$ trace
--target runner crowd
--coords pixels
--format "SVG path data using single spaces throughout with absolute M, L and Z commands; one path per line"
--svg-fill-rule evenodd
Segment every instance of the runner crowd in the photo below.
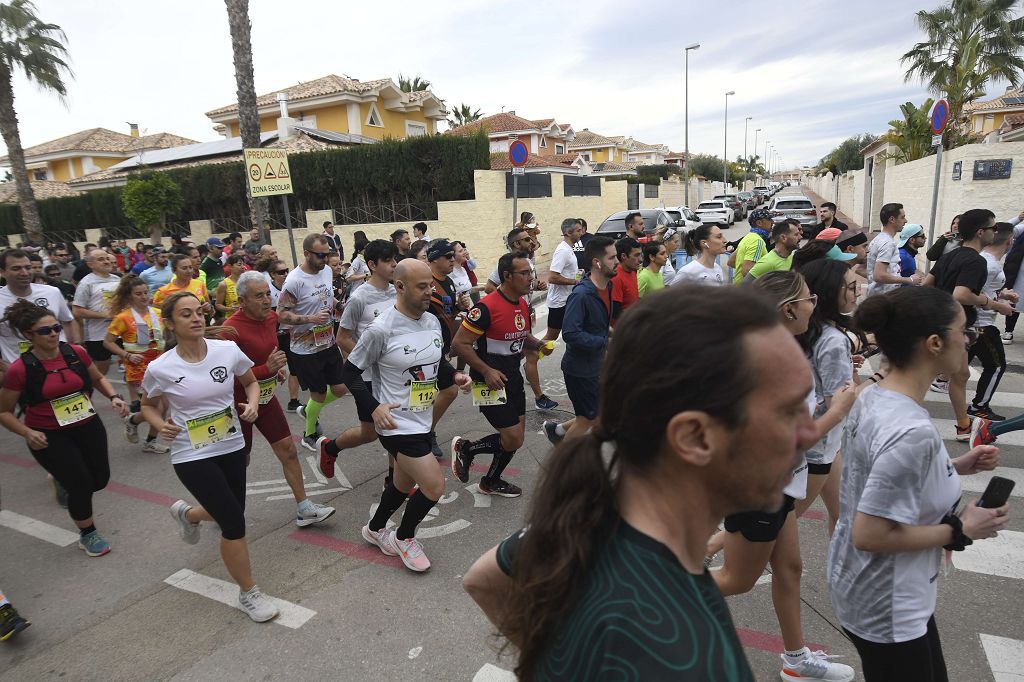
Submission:
M 303 239 L 301 264 L 292 270 L 256 230 L 198 244 L 176 239 L 172 248 L 121 242 L 8 249 L 0 254 L 1 425 L 23 438 L 80 533 L 79 547 L 91 558 L 106 555 L 112 546 L 93 521 L 93 495 L 109 481 L 108 435 L 92 401 L 102 395 L 124 421 L 123 436 L 144 452 L 166 455 L 192 501 L 178 500 L 169 510 L 182 541 L 195 545 L 204 524 L 218 524 L 223 563 L 239 587 L 238 605 L 256 622 L 274 619 L 278 609 L 258 587 L 245 538 L 245 478 L 255 427 L 272 447 L 296 502 L 296 525 L 322 524 L 336 509 L 309 500 L 285 410 L 305 420 L 299 444 L 319 455 L 320 473 L 331 479 L 340 453 L 376 441 L 388 455 L 388 471 L 376 510 L 359 532 L 364 540 L 418 573 L 431 568 L 416 528 L 445 493 L 445 466 L 465 484 L 478 457 L 488 466 L 478 483 L 480 493 L 515 498 L 523 491 L 502 474 L 524 443 L 528 385 L 540 411 L 559 406 L 542 391 L 537 362 L 564 342 L 561 370 L 574 418 L 543 423 L 552 446 L 522 529 L 487 552 L 466 574 L 464 585 L 517 655 L 516 673 L 524 679 L 619 679 L 753 680 L 723 596 L 748 592 L 770 564 L 773 603 L 785 647 L 780 675 L 783 680 L 853 680 L 855 670 L 805 646 L 800 617 L 801 550 L 796 520 L 820 496 L 828 513 L 828 578 L 835 615 L 859 654 L 867 680 L 946 680 L 946 669 L 933 613 L 943 554 L 994 536 L 1008 521 L 1008 507 L 987 508 L 961 499 L 960 477 L 998 467 L 997 436 L 1024 427 L 1024 416 L 1006 420 L 990 408 L 1023 301 L 1024 213 L 1002 223 L 987 209 L 966 210 L 925 254 L 925 234 L 896 203 L 880 208 L 881 232 L 872 236 L 836 221 L 836 206 L 826 202 L 813 229 L 754 210 L 749 234 L 729 245 L 718 226 L 703 225 L 685 233 L 628 215 L 621 240 L 590 234 L 582 218 L 563 220 L 547 271 L 537 272 L 540 227 L 530 212 L 505 236 L 508 252 L 482 271 L 464 242 L 429 236 L 423 223 L 375 241 L 356 231 L 349 261 L 332 223 Z M 461 390 L 493 431 L 476 440 L 458 436 L 442 449 L 435 429 Z M 928 390 L 947 392 L 957 418 L 956 440 L 971 442 L 967 453 L 951 459 L 922 402 Z M 339 433 L 320 419 L 323 409 L 346 393 L 353 395 L 359 425 Z M 30 625 L 0 594 L 0 640 Z M 984 368 L 974 396 L 967 401 L 968 364 L 976 357 Z M 535 329 L 539 303 L 546 307 L 546 330 Z M 107 377 L 124 373 L 125 397 Z M 935 262 L 926 276 L 919 271 L 924 256 Z M 275 396 L 280 384 L 289 392 L 285 406 Z

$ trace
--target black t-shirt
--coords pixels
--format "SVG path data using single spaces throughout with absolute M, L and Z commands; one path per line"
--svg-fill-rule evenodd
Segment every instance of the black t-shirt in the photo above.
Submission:
M 980 294 L 987 280 L 987 261 L 978 251 L 968 247 L 961 247 L 943 255 L 937 262 L 932 270 L 936 287 L 951 294 L 958 285 L 966 287 L 975 294 Z M 968 327 L 974 326 L 977 318 L 977 312 L 975 306 L 963 305 Z
M 457 296 L 454 282 L 448 275 L 440 280 L 434 275 L 431 285 L 430 312 L 436 316 L 441 322 L 444 354 L 449 355 L 454 332 Z
M 619 520 L 590 564 L 588 574 L 581 576 L 573 606 L 557 629 L 536 670 L 536 680 L 668 680 L 688 682 L 754 681 L 754 677 L 747 661 L 726 603 L 709 572 L 698 575 L 688 573 L 668 547 Z M 517 546 L 526 531 L 519 531 L 502 542 L 497 549 L 497 565 L 508 575 L 512 574 Z

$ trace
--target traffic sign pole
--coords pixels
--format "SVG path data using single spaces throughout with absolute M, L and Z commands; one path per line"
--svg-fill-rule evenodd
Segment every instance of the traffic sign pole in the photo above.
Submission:
M 508 153 L 510 162 L 513 167 L 512 171 L 513 175 L 513 203 L 512 208 L 513 216 L 512 225 L 517 224 L 518 208 L 517 204 L 518 198 L 518 175 L 526 171 L 522 168 L 527 163 L 529 156 L 529 151 L 526 146 L 522 141 L 518 140 L 518 136 L 511 136 L 511 140 Z
M 517 200 L 518 198 L 518 175 L 513 174 L 513 185 L 512 224 L 513 226 L 517 224 L 518 218 Z
M 941 179 L 942 157 L 943 152 L 942 135 L 948 121 L 949 111 L 948 102 L 944 99 L 940 99 L 933 104 L 929 115 L 933 134 L 934 132 L 933 143 L 937 141 L 936 161 L 934 174 L 932 200 L 928 232 L 927 249 L 934 245 L 939 185 Z M 929 273 L 931 266 L 931 261 L 925 258 L 925 275 Z
M 293 235 L 293 229 L 291 220 L 289 203 L 287 194 L 282 194 L 283 207 L 285 216 L 285 221 L 291 253 L 293 261 L 293 269 L 298 266 L 297 252 L 296 251 Z

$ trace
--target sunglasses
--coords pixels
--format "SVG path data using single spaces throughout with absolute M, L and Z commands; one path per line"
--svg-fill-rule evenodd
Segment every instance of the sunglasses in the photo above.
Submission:
M 285 269 L 281 269 L 273 271 L 273 274 L 280 275 L 287 275 L 289 271 L 286 267 Z
M 320 259 L 325 259 L 330 256 L 330 252 L 322 252 L 308 251 L 306 252 Z
M 52 334 L 60 334 L 63 329 L 63 325 L 58 323 L 51 326 L 45 326 L 34 329 L 32 333 L 36 335 L 41 335 L 48 336 Z
M 793 304 L 805 301 L 811 301 L 812 306 L 816 306 L 818 300 L 818 296 L 816 294 L 812 294 L 808 297 L 802 298 L 792 299 L 788 301 L 784 301 L 780 306 L 788 304 Z

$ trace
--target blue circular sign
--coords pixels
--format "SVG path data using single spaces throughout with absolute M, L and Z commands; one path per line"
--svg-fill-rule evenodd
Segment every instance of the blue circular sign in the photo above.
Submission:
M 529 157 L 529 153 L 525 144 L 522 141 L 516 140 L 509 145 L 509 156 L 511 163 L 515 166 L 521 166 L 525 164 Z
M 933 133 L 937 135 L 942 133 L 948 121 L 949 113 L 949 107 L 948 102 L 944 99 L 940 99 L 932 106 L 931 117 L 931 126 Z

